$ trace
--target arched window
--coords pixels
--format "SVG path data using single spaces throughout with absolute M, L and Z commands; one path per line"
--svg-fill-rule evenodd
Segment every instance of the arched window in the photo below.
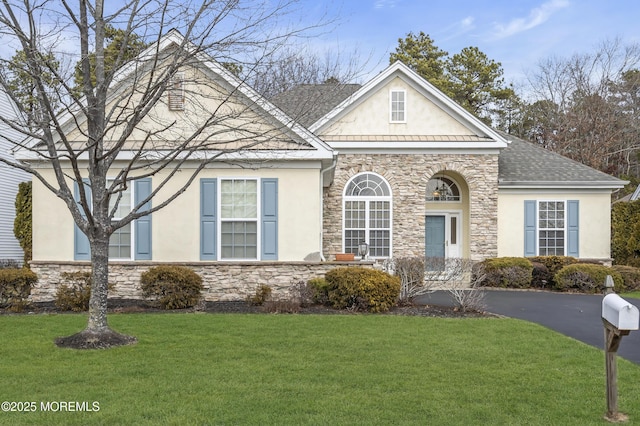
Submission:
M 452 180 L 444 176 L 438 176 L 428 180 L 426 191 L 426 201 L 460 201 L 460 192 L 456 183 Z
M 353 177 L 346 185 L 343 200 L 343 238 L 344 252 L 358 254 L 358 245 L 362 242 L 366 242 L 369 246 L 369 257 L 389 257 L 391 252 L 391 203 L 392 199 L 389 184 L 380 176 L 373 173 L 362 173 Z

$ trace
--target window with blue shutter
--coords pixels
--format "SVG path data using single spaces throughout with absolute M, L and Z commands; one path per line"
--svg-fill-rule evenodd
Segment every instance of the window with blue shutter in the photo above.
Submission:
M 261 217 L 262 223 L 262 249 L 261 256 L 262 260 L 277 260 L 278 256 L 278 180 L 274 178 L 272 179 L 262 179 L 262 213 Z
M 537 219 L 536 208 L 537 202 L 534 200 L 526 200 L 524 203 L 524 257 L 537 256 L 536 245 L 536 240 L 537 236 L 536 227 Z
M 569 200 L 567 203 L 567 256 L 579 257 L 579 200 Z
M 91 258 L 90 246 L 88 238 L 80 228 L 74 223 L 74 260 L 90 260 Z M 74 182 L 74 197 L 78 205 L 81 215 L 85 217 L 84 211 L 80 205 L 80 188 L 77 182 Z M 84 184 L 85 196 L 88 203 L 91 203 L 91 188 L 85 179 Z
M 200 260 L 216 260 L 217 240 L 216 241 L 217 227 L 217 179 L 211 179 L 203 178 L 200 182 Z
M 139 218 L 135 221 L 135 260 L 152 260 L 152 245 L 151 241 L 152 231 L 152 214 L 147 215 Z M 135 205 L 137 205 L 150 195 L 152 191 L 151 182 L 151 178 L 142 178 L 134 181 L 134 191 Z M 142 212 L 151 208 L 151 199 L 143 205 L 139 211 Z

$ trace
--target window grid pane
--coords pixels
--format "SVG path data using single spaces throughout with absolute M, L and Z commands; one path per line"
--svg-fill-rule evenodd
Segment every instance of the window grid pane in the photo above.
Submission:
M 539 227 L 538 239 L 539 255 L 545 256 L 554 255 L 565 255 L 565 201 L 556 201 L 552 202 L 539 202 L 538 229 Z
M 131 222 L 123 227 L 115 231 L 111 236 L 109 242 L 109 258 L 116 259 L 131 259 Z
M 345 253 L 349 253 L 358 254 L 358 246 L 361 242 L 365 240 L 365 230 L 345 230 Z
M 221 183 L 221 214 L 223 219 L 257 219 L 257 180 L 223 180 Z
M 405 93 L 402 91 L 391 91 L 391 121 L 405 121 Z
M 257 222 L 247 221 L 236 221 L 232 222 L 221 222 L 221 257 L 224 259 L 253 259 L 257 258 Z

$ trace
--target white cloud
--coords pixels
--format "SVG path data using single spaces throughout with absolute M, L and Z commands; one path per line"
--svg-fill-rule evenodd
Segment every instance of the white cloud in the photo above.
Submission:
M 557 11 L 566 7 L 570 4 L 568 0 L 551 0 L 538 7 L 531 10 L 529 14 L 526 18 L 516 18 L 505 24 L 495 24 L 494 28 L 496 31 L 495 36 L 498 38 L 502 38 L 510 36 L 514 34 L 529 30 L 545 22 Z
M 374 4 L 374 8 L 377 9 L 389 8 L 393 8 L 397 5 L 396 4 L 400 2 L 400 0 L 376 0 Z

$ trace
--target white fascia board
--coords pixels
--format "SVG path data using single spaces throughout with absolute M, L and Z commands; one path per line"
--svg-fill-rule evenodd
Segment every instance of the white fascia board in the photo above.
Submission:
M 342 151 L 346 149 L 355 150 L 374 150 L 381 149 L 390 150 L 413 149 L 423 150 L 436 149 L 448 149 L 457 150 L 461 149 L 480 150 L 499 150 L 507 147 L 506 143 L 498 142 L 409 142 L 405 141 L 389 142 L 366 141 L 358 142 L 330 142 L 329 145 L 333 148 Z

